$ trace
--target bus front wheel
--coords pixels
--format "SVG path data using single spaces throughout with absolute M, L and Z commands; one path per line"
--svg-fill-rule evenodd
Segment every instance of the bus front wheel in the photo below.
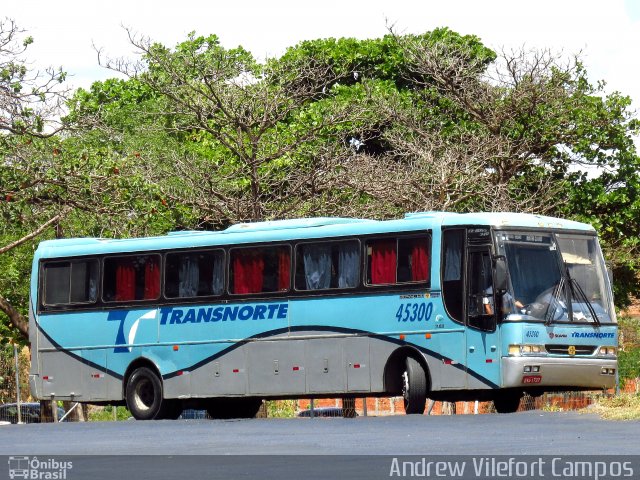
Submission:
M 407 357 L 405 364 L 405 368 L 402 375 L 402 391 L 404 400 L 405 414 L 423 414 L 426 402 L 427 384 L 426 373 L 418 361 L 411 357 Z
M 136 420 L 146 420 L 163 418 L 163 397 L 162 382 L 156 373 L 148 367 L 138 367 L 129 377 L 126 386 L 126 400 L 127 406 Z

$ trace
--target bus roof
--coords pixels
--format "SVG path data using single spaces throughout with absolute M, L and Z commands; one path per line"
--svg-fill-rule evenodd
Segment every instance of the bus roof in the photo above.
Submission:
M 365 219 L 334 217 L 325 217 L 279 220 L 236 224 L 220 231 L 182 231 L 170 232 L 164 236 L 122 239 L 78 238 L 51 240 L 41 242 L 36 253 L 37 258 L 50 258 L 79 256 L 95 254 L 120 253 L 196 247 L 218 246 L 275 241 L 286 241 L 296 239 L 310 239 L 403 231 L 414 231 L 460 225 L 492 226 L 498 228 L 535 228 L 576 230 L 595 233 L 594 228 L 588 224 L 546 216 L 504 212 L 457 213 L 443 212 L 417 212 L 406 214 L 403 219 L 381 221 Z

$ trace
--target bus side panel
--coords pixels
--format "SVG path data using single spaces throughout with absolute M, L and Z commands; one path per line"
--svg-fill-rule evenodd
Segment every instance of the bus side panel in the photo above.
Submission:
M 201 397 L 245 394 L 247 390 L 246 353 L 243 348 L 232 348 L 234 343 L 219 343 L 215 344 L 192 345 L 188 347 L 191 352 L 192 358 L 196 360 L 195 365 L 189 373 L 191 385 L 191 395 L 195 397 Z M 204 358 L 210 357 L 216 351 L 228 351 L 222 355 L 216 357 L 199 366 L 196 362 Z M 165 385 L 169 385 L 173 382 L 173 378 L 165 378 Z
M 306 389 L 305 370 L 304 360 L 305 340 L 274 340 L 272 341 L 259 341 L 250 343 L 247 347 L 248 353 L 249 389 L 251 394 L 276 394 L 287 395 L 304 394 Z
M 63 399 L 72 399 L 82 401 L 88 400 L 87 396 L 84 389 L 84 376 L 88 374 L 80 359 L 75 359 L 71 357 L 64 352 L 58 351 L 46 351 L 40 353 L 41 366 L 40 364 L 42 387 L 42 399 L 52 398 Z
M 108 374 L 106 368 L 106 360 L 107 352 L 106 348 L 84 349 L 75 349 L 66 352 L 60 350 L 40 331 L 35 327 L 34 332 L 37 338 L 37 343 L 32 343 L 32 349 L 37 351 L 35 357 L 39 363 L 35 370 L 40 374 L 32 376 L 32 386 L 35 390 L 34 398 L 47 399 L 53 397 L 63 399 L 72 399 L 80 401 L 97 401 L 113 399 L 118 400 L 119 396 L 109 397 L 107 393 L 109 382 L 121 386 L 121 380 Z
M 345 368 L 343 339 L 323 339 L 317 338 L 304 341 L 305 345 L 305 362 L 306 384 L 306 391 L 310 393 L 325 393 L 342 392 L 346 391 L 346 372 Z
M 439 324 L 446 328 L 438 329 L 431 334 L 431 338 L 425 341 L 425 344 L 429 350 L 437 352 L 440 358 L 439 364 L 436 369 L 432 372 L 433 377 L 437 374 L 440 388 L 435 387 L 436 382 L 434 381 L 434 390 L 457 390 L 466 388 L 467 384 L 467 376 L 465 366 L 465 356 L 466 344 L 465 333 L 461 328 L 446 317 Z
M 353 337 L 351 338 L 345 338 L 344 345 L 347 373 L 347 388 L 349 392 L 370 391 L 371 387 L 371 382 L 370 375 L 371 369 L 369 363 L 369 337 Z
M 83 363 L 81 375 L 82 375 L 82 386 L 85 397 L 81 400 L 107 400 L 107 386 L 110 379 L 119 383 L 120 382 L 112 377 L 106 375 L 107 350 L 103 348 L 99 349 L 90 349 L 82 350 L 81 353 Z

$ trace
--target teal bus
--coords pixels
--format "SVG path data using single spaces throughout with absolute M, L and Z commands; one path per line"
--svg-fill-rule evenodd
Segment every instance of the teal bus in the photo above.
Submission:
M 219 232 L 179 231 L 160 237 L 125 239 L 80 238 L 42 241 L 34 256 L 30 289 L 31 390 L 34 397 L 101 404 L 126 404 L 136 419 L 176 419 L 184 407 L 206 409 L 213 418 L 253 417 L 264 399 L 388 396 L 403 396 L 407 414 L 423 414 L 427 400 L 492 400 L 498 412 L 515 412 L 524 393 L 539 395 L 546 391 L 609 389 L 615 385 L 617 364 L 617 327 L 609 278 L 595 230 L 587 224 L 531 214 L 422 212 L 389 221 L 343 218 L 312 218 L 237 224 Z

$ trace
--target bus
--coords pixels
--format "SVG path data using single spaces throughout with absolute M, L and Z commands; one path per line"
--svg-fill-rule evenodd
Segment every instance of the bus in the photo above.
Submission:
M 124 239 L 81 238 L 42 241 L 34 255 L 30 288 L 31 391 L 35 398 L 106 404 L 126 404 L 135 419 L 176 419 L 184 408 L 205 408 L 213 418 L 253 418 L 264 399 L 403 396 L 407 414 L 423 414 L 427 400 L 492 400 L 498 413 L 515 412 L 524 393 L 536 396 L 548 391 L 609 389 L 615 386 L 617 365 L 617 328 L 610 280 L 594 228 L 584 223 L 530 214 L 421 212 L 386 221 L 344 218 L 311 218 L 236 224 L 220 232 L 178 231 L 159 237 Z

